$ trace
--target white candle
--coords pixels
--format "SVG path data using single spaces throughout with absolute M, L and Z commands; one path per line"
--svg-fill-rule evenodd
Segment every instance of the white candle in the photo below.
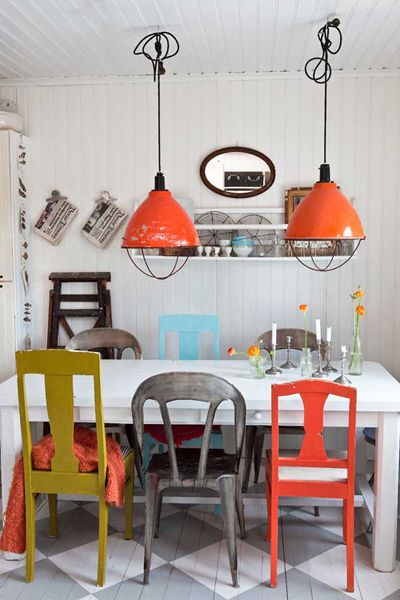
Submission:
M 329 344 L 331 341 L 332 331 L 332 327 L 330 326 L 328 326 L 326 332 L 326 340 Z
M 347 348 L 344 344 L 344 346 L 341 346 L 341 352 L 344 354 L 348 353 L 347 352 Z
M 318 342 L 322 341 L 321 340 L 321 324 L 320 319 L 316 319 L 316 337 Z
M 276 345 L 277 339 L 277 323 L 272 323 L 272 345 Z

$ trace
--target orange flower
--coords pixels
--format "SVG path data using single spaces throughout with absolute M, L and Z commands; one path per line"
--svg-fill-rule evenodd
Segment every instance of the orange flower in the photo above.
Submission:
M 233 347 L 229 347 L 227 350 L 228 355 L 232 356 L 236 354 L 236 349 Z
M 364 296 L 364 291 L 360 289 L 359 289 L 354 293 L 354 297 L 356 298 L 360 298 Z
M 259 356 L 260 352 L 260 349 L 258 345 L 251 345 L 247 350 L 247 354 L 252 357 Z
M 305 313 L 306 312 L 307 312 L 309 308 L 307 304 L 300 304 L 299 306 L 299 310 Z
M 365 307 L 361 305 L 360 305 L 356 307 L 356 311 L 358 315 L 363 316 L 365 312 Z

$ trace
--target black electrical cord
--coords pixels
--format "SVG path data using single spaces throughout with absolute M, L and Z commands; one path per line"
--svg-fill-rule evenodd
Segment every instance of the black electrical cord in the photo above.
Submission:
M 142 38 L 133 50 L 133 55 L 143 55 L 152 63 L 153 75 L 153 79 L 157 84 L 157 113 L 158 127 L 157 131 L 158 147 L 158 173 L 162 174 L 161 155 L 161 92 L 160 79 L 161 75 L 165 74 L 164 61 L 176 55 L 179 51 L 180 46 L 176 37 L 169 32 L 164 31 L 150 34 Z M 148 47 L 154 40 L 154 52 Z
M 321 45 L 322 53 L 321 57 L 313 57 L 306 62 L 304 70 L 307 77 L 316 83 L 324 85 L 324 164 L 327 164 L 327 122 L 328 100 L 328 83 L 332 74 L 332 69 L 328 61 L 329 54 L 335 55 L 340 51 L 342 44 L 342 34 L 339 28 L 340 20 L 336 18 L 327 22 L 318 32 L 318 39 Z M 335 32 L 336 40 L 331 38 L 331 32 Z

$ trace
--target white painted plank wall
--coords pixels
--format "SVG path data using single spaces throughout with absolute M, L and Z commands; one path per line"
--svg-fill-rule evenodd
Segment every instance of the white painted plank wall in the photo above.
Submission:
M 361 336 L 367 358 L 380 360 L 393 374 L 400 376 L 396 340 L 400 331 L 398 304 L 400 284 L 397 261 L 400 255 L 398 191 L 400 187 L 400 77 L 341 77 L 336 73 L 330 89 L 329 154 L 333 176 L 348 196 L 354 198 L 369 237 L 357 259 L 343 269 L 327 275 L 313 273 L 293 263 L 245 262 L 229 263 L 191 262 L 179 275 L 166 282 L 151 281 L 136 273 L 119 245 L 119 235 L 106 250 L 98 250 L 80 235 L 80 226 L 91 211 L 95 197 L 106 188 L 131 212 L 135 199 L 143 199 L 151 187 L 156 167 L 155 87 L 149 82 L 86 82 L 80 85 L 21 85 L 0 88 L 0 96 L 16 99 L 24 116 L 26 133 L 32 138 L 32 168 L 31 213 L 35 219 L 52 189 L 58 188 L 79 206 L 80 214 L 59 246 L 54 248 L 37 236 L 32 236 L 32 296 L 36 301 L 34 309 L 33 346 L 44 346 L 46 338 L 49 278 L 50 271 L 111 270 L 114 325 L 133 331 L 142 342 L 146 358 L 158 356 L 158 316 L 164 313 L 194 312 L 217 313 L 221 320 L 221 350 L 232 344 L 245 347 L 274 320 L 281 326 L 302 326 L 297 309 L 298 303 L 309 303 L 312 319 L 318 316 L 333 326 L 335 348 L 351 340 L 351 310 L 349 294 L 357 283 L 365 285 L 367 313 Z M 315 180 L 322 157 L 322 89 L 301 78 L 248 80 L 238 79 L 166 81 L 163 87 L 163 163 L 169 187 L 177 197 L 192 197 L 197 206 L 282 206 L 285 187 L 310 184 Z M 197 171 L 202 158 L 214 148 L 238 143 L 254 147 L 268 154 L 276 164 L 277 179 L 270 191 L 254 199 L 233 201 L 215 195 L 202 185 Z

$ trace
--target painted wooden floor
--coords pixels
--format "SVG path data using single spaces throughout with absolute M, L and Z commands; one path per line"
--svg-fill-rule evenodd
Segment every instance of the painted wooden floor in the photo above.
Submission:
M 0 560 L 0 599 L 6 600 L 225 600 L 236 598 L 243 600 L 337 600 L 349 597 L 359 600 L 400 600 L 400 568 L 390 574 L 377 573 L 371 567 L 371 552 L 359 518 L 356 515 L 356 587 L 354 595 L 345 593 L 345 548 L 341 541 L 340 508 L 322 508 L 320 517 L 315 519 L 311 509 L 282 509 L 280 516 L 280 536 L 278 589 L 273 590 L 268 586 L 269 568 L 269 548 L 265 540 L 265 508 L 254 506 L 246 506 L 247 540 L 239 541 L 240 589 L 232 589 L 221 519 L 209 504 L 187 507 L 166 505 L 163 509 L 159 539 L 155 540 L 150 585 L 143 588 L 141 583 L 143 559 L 143 505 L 135 506 L 134 541 L 123 540 L 123 512 L 117 509 L 111 509 L 108 548 L 107 578 L 105 588 L 95 588 L 97 557 L 97 503 L 59 502 L 60 537 L 52 540 L 47 536 L 48 522 L 46 506 L 39 512 L 37 523 L 36 579 L 32 584 L 24 584 L 24 563 Z

